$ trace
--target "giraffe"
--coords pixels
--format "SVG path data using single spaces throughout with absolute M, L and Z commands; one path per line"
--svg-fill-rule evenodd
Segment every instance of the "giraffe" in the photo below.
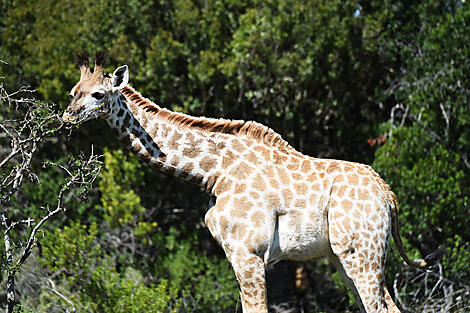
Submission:
M 419 268 L 430 267 L 444 252 L 438 251 L 421 260 L 410 260 L 405 253 L 399 234 L 397 215 L 397 200 L 390 188 L 370 166 L 347 161 L 314 158 L 298 152 L 271 129 L 256 122 L 195 117 L 167 110 L 145 98 L 128 84 L 129 72 L 127 65 L 119 66 L 111 76 L 104 73 L 104 54 L 98 53 L 95 60 L 95 66 L 92 73 L 87 56 L 78 56 L 78 63 L 81 73 L 80 81 L 70 90 L 72 99 L 62 118 L 68 123 L 80 123 L 95 118 L 104 118 L 118 139 L 139 158 L 157 169 L 198 185 L 210 195 L 210 202 L 204 221 L 211 234 L 223 249 L 233 269 L 239 285 L 243 312 L 267 312 L 265 268 L 281 260 L 305 260 L 326 257 L 333 263 L 354 295 L 361 312 L 400 312 L 394 303 L 384 283 L 385 258 L 391 233 L 400 254 L 407 264 Z

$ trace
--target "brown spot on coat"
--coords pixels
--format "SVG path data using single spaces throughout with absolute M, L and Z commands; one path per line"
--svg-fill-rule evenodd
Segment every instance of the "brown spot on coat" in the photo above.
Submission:
M 144 149 L 143 153 L 141 153 L 141 159 L 146 162 L 149 162 L 151 158 L 152 157 L 148 151 Z
M 307 207 L 306 200 L 304 199 L 297 199 L 295 202 L 295 207 L 300 208 L 305 208 Z
M 269 182 L 271 186 L 275 189 L 278 189 L 279 187 L 279 182 L 275 179 L 270 179 Z
M 231 180 L 225 177 L 217 183 L 214 187 L 215 187 L 214 192 L 216 196 L 220 195 L 230 190 L 231 189 L 233 184 Z
M 187 174 L 191 174 L 191 172 L 192 172 L 194 168 L 194 164 L 191 162 L 189 162 L 185 164 L 181 167 L 181 171 L 187 173 Z
M 300 160 L 296 158 L 292 157 L 291 160 L 287 166 L 287 169 L 293 171 L 297 170 L 298 168 L 299 170 L 300 164 Z
M 263 213 L 259 211 L 255 211 L 251 216 L 251 221 L 256 225 L 260 225 L 264 224 L 265 218 L 267 217 Z
M 348 174 L 347 179 L 349 184 L 353 185 L 357 185 L 358 183 L 358 175 L 354 173 L 349 175 Z
M 178 140 L 182 138 L 182 134 L 177 131 L 175 131 L 173 135 L 170 139 L 168 143 L 168 147 L 172 150 L 177 150 L 180 144 L 179 145 Z
M 243 199 L 234 199 L 233 204 L 234 202 L 234 208 L 230 211 L 231 213 L 231 217 L 236 218 L 244 219 L 247 217 L 247 213 L 251 206 L 251 203 L 246 200 L 247 199 L 241 198 Z
M 355 188 L 351 188 L 349 194 L 349 198 L 354 199 L 356 198 L 356 190 Z
M 336 161 L 331 161 L 326 171 L 329 174 L 338 169 L 339 165 L 340 164 Z
M 232 139 L 231 143 L 230 141 L 230 146 L 236 151 L 240 153 L 244 151 L 246 149 L 242 143 L 237 139 Z
M 249 151 L 243 155 L 244 159 L 245 159 L 249 162 L 254 164 L 258 163 L 258 158 L 255 153 L 251 152 L 253 151 Z
M 231 199 L 231 196 L 228 195 L 224 197 L 217 198 L 216 203 L 217 207 L 220 208 L 224 209 L 226 208 L 228 204 Z
M 266 188 L 266 184 L 264 178 L 259 174 L 257 174 L 256 177 L 255 177 L 252 185 L 254 189 L 261 191 L 264 191 Z
M 310 174 L 307 178 L 308 183 L 309 182 L 313 182 L 317 180 L 317 175 L 314 173 Z
M 222 167 L 223 169 L 227 169 L 235 160 L 235 155 L 231 150 L 227 150 L 225 155 L 223 156 L 222 161 Z
M 284 201 L 284 205 L 288 207 L 290 206 L 293 199 L 293 194 L 290 189 L 284 189 L 282 192 L 282 196 Z
M 304 160 L 302 163 L 301 170 L 303 173 L 307 173 L 311 171 L 311 165 L 309 160 Z
M 227 218 L 225 216 L 221 216 L 219 219 L 220 231 L 221 236 L 223 239 L 224 241 L 227 237 L 228 233 L 228 227 L 229 223 Z
M 344 176 L 341 174 L 340 174 L 336 176 L 335 177 L 333 180 L 335 183 L 339 183 L 344 182 Z
M 204 157 L 199 163 L 200 168 L 205 172 L 207 172 L 213 168 L 216 164 L 217 160 L 213 158 L 208 157 Z
M 234 192 L 235 194 L 239 194 L 245 192 L 246 188 L 246 184 L 236 184 Z
M 266 176 L 272 178 L 276 176 L 274 175 L 276 175 L 274 166 L 269 164 L 265 167 L 264 172 Z
M 253 205 L 248 199 L 247 197 L 240 197 L 242 198 L 238 198 L 234 199 L 233 204 L 234 208 L 239 209 L 243 209 L 243 211 L 246 211 L 250 209 Z
M 300 225 L 303 224 L 303 219 L 304 217 L 302 213 L 297 210 L 294 210 L 289 213 L 289 218 L 288 222 L 290 230 L 291 229 L 297 229 L 299 224 Z
M 238 240 L 242 240 L 244 237 L 247 231 L 247 227 L 245 224 L 241 223 L 236 223 L 238 224 L 234 224 L 231 231 L 235 236 L 234 235 L 234 239 Z
M 318 197 L 319 197 L 318 194 L 314 193 L 310 195 L 309 200 L 309 206 L 312 207 L 317 205 Z
M 306 183 L 298 183 L 293 185 L 296 191 L 299 195 L 305 195 L 308 191 L 308 187 Z
M 260 195 L 256 192 L 251 191 L 250 194 L 251 198 L 256 200 L 260 198 Z
M 358 199 L 361 200 L 365 200 L 369 198 L 369 194 L 368 190 L 364 188 L 360 188 L 358 191 Z
M 214 174 L 209 176 L 209 178 L 207 180 L 205 188 L 210 191 L 216 182 L 218 178 L 221 174 L 222 173 L 218 172 Z
M 192 146 L 194 147 L 184 148 L 183 151 L 183 155 L 189 158 L 194 158 L 196 157 L 202 152 L 200 148 L 198 147 Z
M 253 150 L 261 153 L 261 155 L 265 160 L 269 160 L 270 158 L 270 151 L 264 146 L 258 145 L 254 147 Z
M 319 172 L 324 170 L 325 168 L 325 161 L 321 160 L 316 160 L 318 161 L 314 162 L 315 167 L 316 171 L 320 171 Z
M 275 164 L 281 164 L 285 163 L 288 159 L 288 157 L 282 154 L 278 151 L 277 150 L 273 150 L 272 152 L 273 160 Z
M 343 196 L 345 193 L 348 187 L 345 185 L 341 185 L 339 188 L 337 193 L 338 197 L 343 197 Z
M 319 181 L 315 181 L 317 182 L 314 182 L 311 186 L 312 191 L 315 192 L 319 192 L 323 190 L 322 183 Z
M 253 170 L 254 169 L 245 162 L 243 160 L 239 165 L 235 166 L 230 172 L 229 175 L 230 175 L 237 179 L 244 179 L 248 177 L 251 173 Z
M 281 167 L 279 167 L 278 169 L 277 167 L 277 172 L 282 184 L 285 185 L 289 185 L 290 183 L 290 179 L 287 171 Z
M 175 157 L 174 155 L 170 161 L 170 164 L 173 166 L 177 166 L 179 164 L 180 160 L 180 159 L 176 154 Z
M 353 208 L 353 203 L 349 200 L 343 200 L 341 203 L 342 208 L 346 210 L 349 210 Z
M 267 203 L 269 209 L 275 209 L 280 207 L 281 206 L 280 199 L 278 195 L 274 193 L 270 193 L 265 196 L 265 199 Z

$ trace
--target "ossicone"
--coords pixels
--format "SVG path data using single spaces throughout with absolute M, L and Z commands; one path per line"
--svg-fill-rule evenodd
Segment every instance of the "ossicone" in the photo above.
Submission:
M 98 67 L 103 68 L 106 60 L 106 56 L 104 52 L 105 51 L 100 51 L 96 53 L 95 58 L 95 67 Z
M 81 72 L 81 76 L 80 80 L 86 79 L 90 77 L 92 75 L 89 66 L 89 60 L 87 55 L 85 54 L 76 53 L 76 62 L 79 67 Z
M 85 53 L 76 53 L 75 60 L 77 64 L 80 68 L 83 67 L 89 67 L 89 62 L 88 55 Z

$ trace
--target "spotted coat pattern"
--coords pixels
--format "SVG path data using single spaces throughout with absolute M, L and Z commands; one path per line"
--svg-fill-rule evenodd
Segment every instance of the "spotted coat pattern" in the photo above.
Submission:
M 399 238 L 396 214 L 397 206 L 395 197 L 387 184 L 367 165 L 344 161 L 312 158 L 296 151 L 269 128 L 253 122 L 198 118 L 166 110 L 146 99 L 128 85 L 115 92 L 106 91 L 103 115 L 119 140 L 142 160 L 162 171 L 201 186 L 212 197 L 204 222 L 215 239 L 223 248 L 239 283 L 243 312 L 267 312 L 265 268 L 281 260 L 306 260 L 325 256 L 334 264 L 354 294 L 362 312 L 399 312 L 384 283 L 385 258 L 391 232 L 402 255 L 408 263 Z M 79 93 L 85 95 L 90 92 L 82 87 L 90 85 L 85 76 L 73 90 L 74 104 L 80 103 Z M 101 85 L 110 84 L 109 79 L 102 78 Z M 73 109 L 63 116 L 68 118 Z M 414 262 L 413 266 L 425 266 Z

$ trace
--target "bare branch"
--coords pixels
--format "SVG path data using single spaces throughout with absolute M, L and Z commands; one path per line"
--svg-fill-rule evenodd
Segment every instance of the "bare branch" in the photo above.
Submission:
M 0 120 L 0 139 L 2 143 L 0 150 L 0 171 L 2 169 L 0 185 L 0 204 L 4 207 L 0 211 L 0 223 L 3 229 L 3 238 L 6 258 L 3 264 L 7 270 L 7 313 L 12 312 L 15 304 L 15 274 L 31 253 L 37 241 L 37 235 L 45 223 L 59 213 L 65 211 L 64 200 L 66 194 L 72 192 L 71 187 L 79 188 L 83 187 L 87 188 L 95 181 L 101 166 L 100 157 L 95 155 L 92 148 L 91 154 L 88 159 L 80 158 L 68 165 L 45 162 L 43 166 L 54 166 L 60 169 L 67 178 L 65 183 L 58 193 L 55 208 L 51 210 L 47 209 L 47 213 L 36 221 L 30 218 L 21 217 L 16 220 L 8 215 L 9 208 L 6 204 L 13 194 L 18 193 L 26 180 L 40 184 L 39 176 L 32 165 L 37 152 L 50 137 L 56 134 L 63 128 L 64 124 L 50 104 L 37 102 L 31 95 L 36 91 L 24 86 L 12 93 L 8 93 L 0 82 L 0 102 L 8 105 L 0 105 L 0 108 L 13 109 L 7 114 L 19 117 Z M 16 261 L 13 260 L 12 247 L 14 245 L 9 234 L 19 225 L 26 225 L 27 229 L 31 229 L 24 246 Z
M 51 287 L 45 286 L 46 288 L 50 290 L 58 296 L 64 300 L 72 307 L 71 310 L 66 309 L 68 310 L 65 312 L 75 312 L 76 310 L 74 305 L 72 301 L 67 297 L 61 293 L 56 290 L 54 282 L 50 279 L 48 279 L 49 284 L 50 282 Z
M 30 235 L 25 248 L 20 258 L 16 263 L 16 267 L 21 266 L 30 254 L 33 247 L 37 241 L 36 234 L 45 222 L 61 211 L 65 211 L 66 209 L 63 205 L 63 201 L 64 193 L 72 186 L 78 186 L 91 185 L 95 180 L 99 173 L 101 163 L 99 160 L 100 156 L 93 155 L 93 147 L 92 149 L 92 153 L 87 161 L 79 160 L 79 166 L 72 171 L 60 164 L 48 162 L 46 164 L 55 166 L 65 171 L 69 175 L 69 180 L 61 188 L 58 195 L 56 207 L 41 219 L 34 227 Z M 71 173 L 75 172 L 75 174 Z

